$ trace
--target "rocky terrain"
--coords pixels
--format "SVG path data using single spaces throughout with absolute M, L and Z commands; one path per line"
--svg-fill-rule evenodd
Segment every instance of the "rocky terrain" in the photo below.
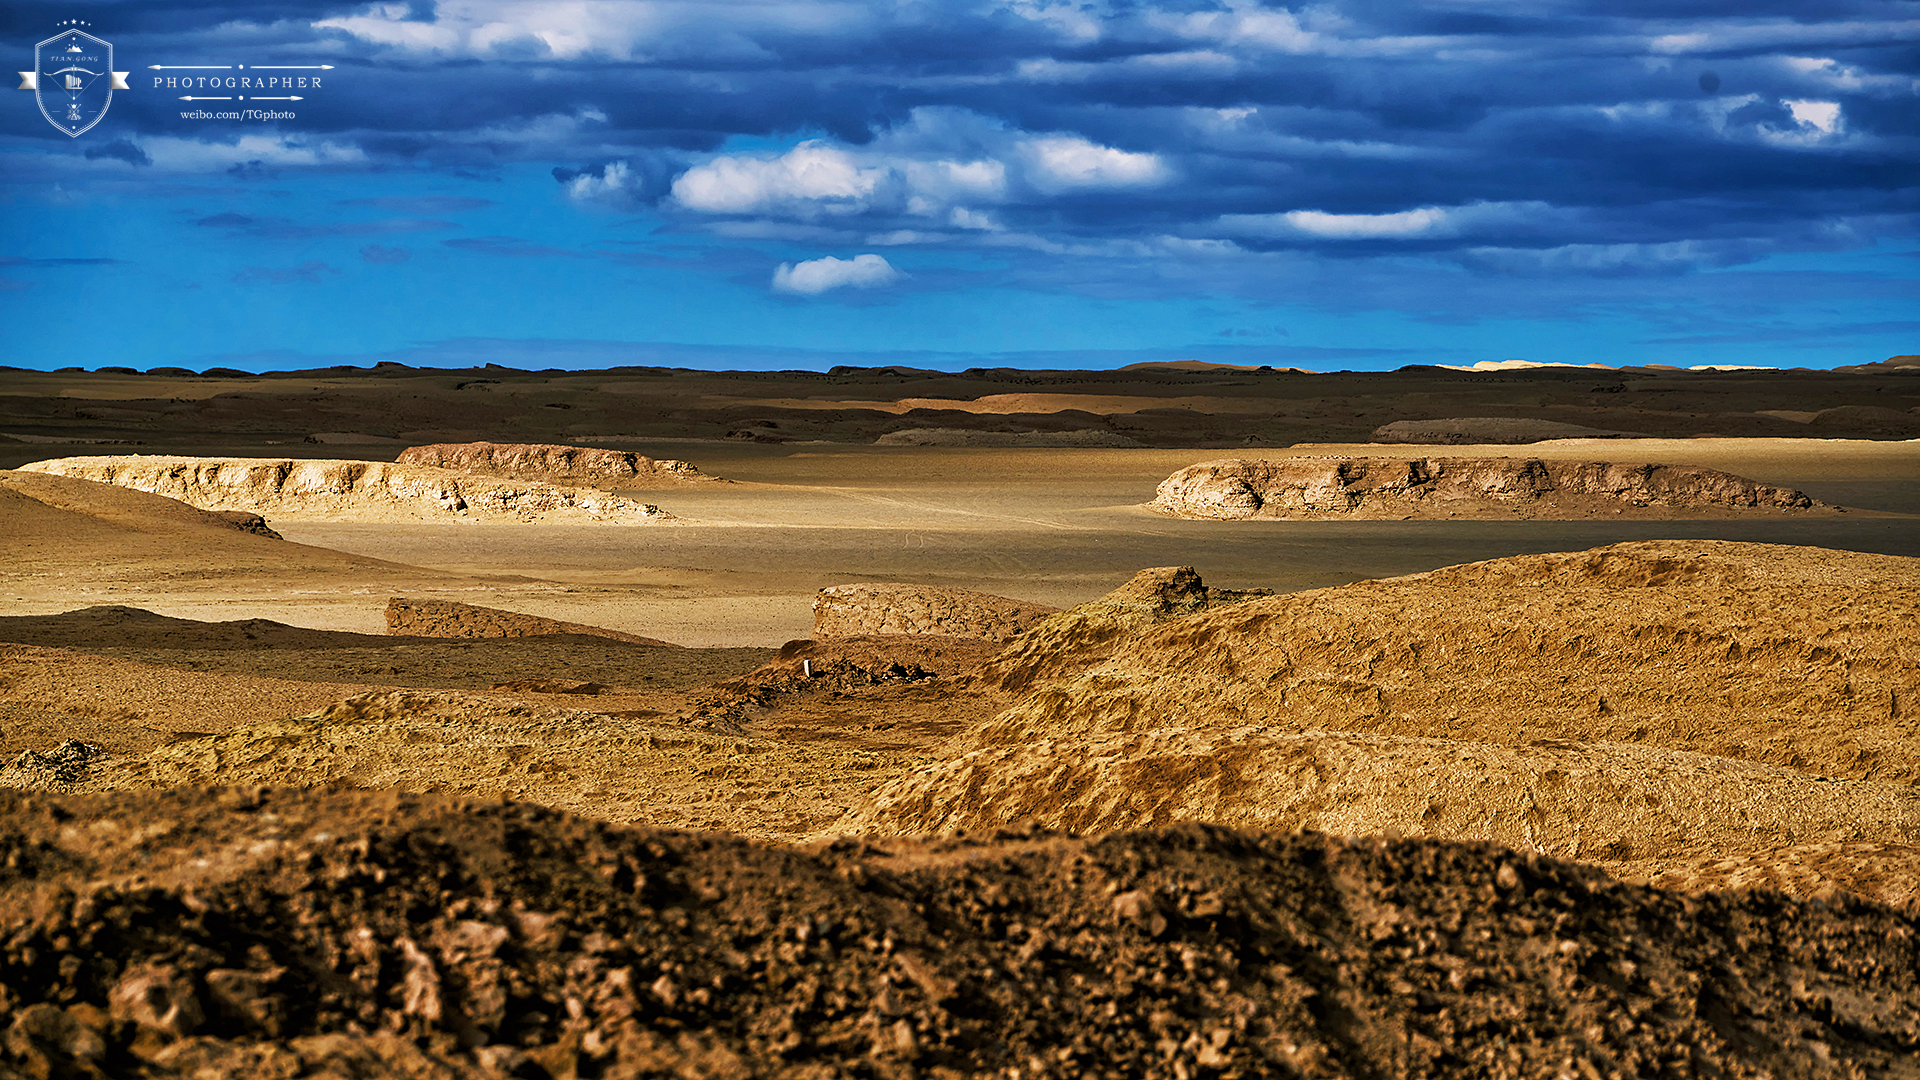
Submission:
M 930 841 L 845 841 L 808 849 L 768 847 L 721 835 L 621 829 L 528 805 L 370 792 L 238 789 L 97 797 L 0 794 L 7 871 L 0 879 L 6 1061 L 24 1075 L 94 1077 L 238 1075 L 363 1077 L 922 1076 L 1358 1077 L 1920 1075 L 1920 984 L 1913 911 L 1842 897 L 1811 903 L 1764 892 L 1687 896 L 1619 883 L 1589 868 L 1491 845 L 1250 833 L 1200 825 L 1082 840 L 1034 830 Z
M 474 442 L 409 447 L 399 453 L 395 463 L 446 469 L 461 473 L 570 486 L 589 486 L 610 489 L 636 489 L 718 481 L 687 461 L 651 458 L 635 453 L 608 449 L 545 444 L 504 444 Z
M 1225 459 L 1197 464 L 1176 472 L 1159 485 L 1150 508 L 1178 517 L 1221 520 L 1317 518 L 1494 517 L 1556 518 L 1613 515 L 1704 516 L 1764 512 L 1833 512 L 1802 493 L 1695 466 L 1553 461 L 1530 458 L 1344 458 L 1292 457 L 1274 460 Z
M 858 583 L 821 589 L 813 604 L 815 638 L 900 634 L 928 634 L 1005 641 L 1020 635 L 1059 609 L 963 589 L 895 583 Z
M 1831 371 L 1685 371 L 1668 368 L 1526 368 L 1473 372 L 1417 365 L 1390 372 L 1312 372 L 1280 366 L 1263 369 L 1201 364 L 1076 371 L 981 368 L 946 373 L 900 366 L 837 367 L 825 372 L 718 372 L 638 366 L 572 372 L 519 370 L 498 365 L 461 369 L 416 368 L 398 364 L 253 374 L 232 370 L 0 371 L 0 436 L 22 442 L 21 455 L 0 455 L 0 466 L 34 460 L 26 444 L 93 440 L 167 447 L 295 445 L 318 433 L 371 448 L 476 441 L 579 445 L 654 439 L 859 444 L 890 438 L 951 445 L 1214 447 L 1370 441 L 1377 430 L 1398 422 L 1440 423 L 1431 439 L 1506 442 L 1630 431 L 1663 438 L 1730 437 L 1909 439 L 1920 435 L 1920 364 L 1896 359 Z M 1571 426 L 1518 431 L 1486 425 L 1534 421 Z
M 658 523 L 672 519 L 657 508 L 592 489 L 559 487 L 531 481 L 506 482 L 427 466 L 346 460 L 208 458 L 131 455 L 52 459 L 23 465 L 20 471 L 70 477 L 162 495 L 205 510 L 266 514 L 278 519 L 357 520 L 378 522 L 499 519 L 625 525 Z
M 1188 567 L 1142 574 L 1114 595 L 1051 618 L 983 665 L 977 680 L 1024 694 L 1013 706 L 952 744 L 953 755 L 894 781 L 836 827 L 856 833 L 994 829 L 1020 820 L 1093 833 L 1199 819 L 1253 828 L 1486 840 L 1596 863 L 1638 880 L 1759 884 L 1802 891 L 1827 882 L 1904 903 L 1920 880 L 1913 703 L 1920 698 L 1920 561 L 1752 544 L 1649 542 L 1453 567 L 1413 577 L 1218 604 Z
M 1892 363 L 1830 373 L 1510 368 L 1327 374 L 1187 365 L 1101 373 L 874 369 L 767 373 L 343 370 L 272 374 L 0 373 L 0 466 L 37 460 L 65 441 L 293 471 L 337 443 L 373 457 L 486 439 L 461 467 L 622 470 L 685 456 L 743 482 L 671 484 L 674 529 L 593 529 L 579 512 L 416 514 L 386 478 L 344 484 L 353 512 L 266 502 L 214 514 L 156 494 L 70 476 L 0 470 L 0 1078 L 23 1077 L 1151 1077 L 1920 1076 L 1920 751 L 1920 574 L 1917 368 Z M 1323 483 L 1360 507 L 1241 525 L 1148 512 L 1141 502 L 1200 445 L 1259 459 L 1401 456 Z M 1687 438 L 1534 443 L 1478 473 L 1443 463 L 1502 451 L 1298 446 L 1445 418 L 1485 418 L 1453 438 L 1493 439 L 1524 423 Z M 551 481 L 360 461 L 383 476 L 534 492 Z M 1432 462 L 1479 493 L 1390 506 Z M 1539 470 L 1581 476 L 1583 503 L 1522 482 Z M 596 499 L 633 479 L 554 487 Z M 1649 465 L 1585 475 L 1596 455 Z
M 1456 417 L 1426 420 L 1399 420 L 1381 426 L 1372 432 L 1370 441 L 1386 444 L 1405 443 L 1429 445 L 1494 444 L 1524 444 L 1557 439 L 1608 439 L 1645 437 L 1642 433 L 1601 429 L 1551 420 L 1504 417 Z
M 385 617 L 389 634 L 434 638 L 511 638 L 569 634 L 601 637 L 642 645 L 673 647 L 671 643 L 614 630 L 451 601 L 392 598 L 386 606 Z

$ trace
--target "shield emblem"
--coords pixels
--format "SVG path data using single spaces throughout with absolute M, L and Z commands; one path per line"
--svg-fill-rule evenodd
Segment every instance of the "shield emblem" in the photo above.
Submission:
M 40 111 L 55 128 L 74 138 L 96 125 L 106 115 L 115 89 L 126 89 L 125 73 L 113 72 L 113 45 L 83 31 L 69 29 L 36 45 L 33 86 Z

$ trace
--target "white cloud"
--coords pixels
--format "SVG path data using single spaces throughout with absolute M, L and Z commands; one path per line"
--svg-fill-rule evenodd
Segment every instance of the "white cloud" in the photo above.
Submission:
M 792 0 L 703 0 L 699 4 L 664 0 L 436 0 L 431 21 L 414 20 L 408 3 L 373 3 L 357 14 L 314 21 L 314 28 L 337 30 L 368 42 L 408 52 L 479 56 L 536 54 L 560 60 L 594 56 L 643 61 L 669 56 L 701 55 L 709 58 L 764 59 L 769 54 L 750 37 L 757 30 L 773 30 L 819 34 L 859 26 L 872 16 L 861 4 Z
M 582 202 L 603 201 L 619 201 L 628 197 L 637 186 L 637 179 L 627 160 L 609 162 L 599 174 L 582 173 L 566 183 L 565 190 L 569 197 Z
M 1880 97 L 1920 94 L 1920 78 L 1904 75 L 1870 74 L 1854 66 L 1842 64 L 1832 58 L 1810 57 L 1784 57 L 1783 64 L 1796 74 L 1827 89 L 1848 93 L 1862 93 Z
M 868 209 L 877 190 L 889 174 L 884 167 L 862 165 L 855 155 L 812 139 L 775 158 L 737 156 L 716 158 L 681 175 L 672 186 L 673 198 L 688 208 L 713 213 L 741 214 L 783 209 L 801 215 L 858 213 Z
M 1567 215 L 1541 200 L 1539 201 L 1479 202 L 1450 207 L 1428 206 L 1377 214 L 1343 214 L 1312 210 L 1298 210 L 1275 213 L 1223 215 L 1217 220 L 1222 231 L 1231 234 L 1280 238 L 1351 240 L 1447 238 L 1471 234 L 1476 231 L 1526 229 Z
M 1159 155 L 1119 150 L 1070 133 L 1026 134 L 962 110 L 917 110 L 907 124 L 883 132 L 865 147 L 847 147 L 824 140 L 806 140 L 783 154 L 735 154 L 718 156 L 687 170 L 672 185 L 672 197 L 683 208 L 709 214 L 764 215 L 814 221 L 861 214 L 904 215 L 937 225 L 988 231 L 1001 227 L 985 208 L 1005 203 L 1020 195 L 1050 195 L 1085 189 L 1135 187 L 1165 182 L 1172 174 Z
M 872 288 L 892 283 L 902 275 L 881 256 L 869 253 L 856 256 L 849 261 L 828 256 L 795 264 L 783 263 L 775 270 L 771 286 L 775 291 L 804 295 L 817 295 L 841 287 Z
M 1399 212 L 1380 214 L 1333 214 L 1316 211 L 1293 211 L 1284 215 L 1287 222 L 1300 231 L 1323 237 L 1350 238 L 1405 237 L 1439 232 L 1449 224 L 1450 217 L 1446 210 L 1436 207 L 1424 207 Z
M 1168 170 L 1157 154 L 1129 152 L 1097 144 L 1077 136 L 1052 136 L 1027 140 L 1023 147 L 1031 162 L 1030 182 L 1042 190 L 1078 188 L 1143 186 L 1159 183 L 1167 178 Z
M 1796 122 L 1815 129 L 1824 134 L 1833 134 L 1838 131 L 1840 122 L 1840 106 L 1837 102 L 1805 100 L 1788 100 L 1784 102 Z
M 222 170 L 255 162 L 268 166 L 291 167 L 365 164 L 367 157 L 360 147 L 291 136 L 263 135 L 242 135 L 231 143 L 202 141 L 166 136 L 148 137 L 141 144 L 157 168 L 170 171 L 197 172 Z

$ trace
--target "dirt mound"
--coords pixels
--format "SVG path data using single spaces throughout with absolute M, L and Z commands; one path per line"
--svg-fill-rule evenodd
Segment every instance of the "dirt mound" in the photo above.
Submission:
M 1097 599 L 1049 617 L 1011 642 L 981 672 L 983 682 L 1004 690 L 1018 691 L 1038 682 L 1082 671 L 1104 661 L 1125 638 L 1157 623 L 1194 614 L 1211 606 L 1236 603 L 1268 594 L 1267 590 L 1228 590 L 1208 588 L 1192 566 L 1145 569 L 1115 590 Z
M 284 649 L 318 649 L 393 645 L 391 637 L 309 629 L 263 619 L 210 622 L 168 617 L 135 607 L 103 605 L 47 616 L 0 616 L 0 641 L 75 648 L 167 648 L 223 650 Z
M 702 473 L 697 467 L 685 461 L 650 458 L 640 454 L 609 449 L 547 444 L 504 444 L 475 442 L 411 447 L 398 455 L 397 463 L 443 468 L 462 473 L 559 484 L 628 489 L 725 481 Z
M 813 604 L 815 639 L 864 635 L 927 634 L 1006 641 L 1029 629 L 1060 609 L 964 589 L 896 583 L 857 583 L 820 589 Z
M 1345 835 L 1402 834 L 1452 840 L 1483 840 L 1601 864 L 1620 873 L 1710 853 L 1720 859 L 1798 844 L 1874 841 L 1920 843 L 1920 787 L 1879 782 L 1826 780 L 1788 769 L 1647 746 L 1558 742 L 1512 747 L 1456 740 L 1247 728 L 1198 731 L 1183 728 L 979 750 L 909 775 L 881 790 L 873 805 L 835 824 L 845 833 L 916 833 L 988 830 L 1024 820 L 1089 834 L 1199 820 L 1276 831 L 1318 830 Z
M 425 466 L 366 461 L 179 457 L 132 455 L 52 459 L 22 466 L 22 471 L 74 477 L 163 495 L 209 511 L 267 512 L 292 520 L 363 521 L 511 520 L 630 525 L 671 520 L 657 508 L 591 489 L 559 487 L 531 481 L 501 481 Z
M 1029 685 L 1054 677 L 981 731 L 976 746 L 1025 745 L 1042 739 L 1184 727 L 1229 728 L 1252 725 L 1450 738 L 1512 746 L 1540 739 L 1630 742 L 1762 762 L 1838 777 L 1920 782 L 1920 748 L 1910 734 L 1920 700 L 1920 560 L 1809 548 L 1708 541 L 1653 541 L 1614 545 L 1585 552 L 1513 557 L 1392 579 L 1273 597 L 1113 631 L 1104 647 L 1110 658 L 1078 679 L 1061 679 L 1041 639 L 1054 620 L 1016 641 L 990 667 L 1005 686 Z
M 1224 459 L 1192 465 L 1173 474 L 1159 486 L 1150 508 L 1175 517 L 1213 519 L 1468 517 L 1584 518 L 1602 514 L 1644 516 L 1728 516 L 1756 511 L 1831 510 L 1800 493 L 1697 466 L 1556 461 L 1516 458 L 1292 458 L 1273 460 Z
M 947 428 L 912 428 L 885 433 L 874 440 L 874 445 L 885 446 L 1087 448 L 1136 448 L 1144 445 L 1134 439 L 1101 429 L 1079 429 L 1063 431 L 1038 431 L 1002 432 Z
M 386 623 L 390 634 L 445 638 L 501 638 L 572 634 L 600 637 L 642 645 L 677 647 L 668 642 L 613 630 L 451 601 L 391 598 L 386 609 Z
M 9 867 L 0 884 L 8 937 L 0 957 L 7 1065 L 32 1075 L 624 1076 L 763 1077 L 1020 1075 L 1265 1076 L 1911 1075 L 1920 1039 L 1913 914 L 1858 900 L 1800 903 L 1767 892 L 1692 897 L 1621 884 L 1590 869 L 1483 845 L 1266 836 L 1197 827 L 1086 840 L 1022 832 L 989 841 L 847 842 L 812 851 L 582 822 L 535 806 L 355 792 L 305 794 L 241 789 L 96 798 L 0 795 Z
M 1569 423 L 1537 419 L 1485 417 L 1464 417 L 1426 420 L 1399 420 L 1382 425 L 1372 432 L 1371 441 L 1378 443 L 1402 443 L 1432 445 L 1492 444 L 1521 444 L 1557 439 L 1594 438 L 1645 438 L 1643 433 L 1593 428 Z

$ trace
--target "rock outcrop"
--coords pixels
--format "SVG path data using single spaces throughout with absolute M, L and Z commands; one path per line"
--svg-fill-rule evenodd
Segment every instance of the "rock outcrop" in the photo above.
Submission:
M 24 471 L 79 478 L 167 496 L 204 510 L 268 513 L 279 520 L 390 521 L 501 520 L 624 525 L 665 522 L 672 517 L 652 506 L 591 489 L 473 476 L 435 467 L 370 461 L 184 457 L 134 455 L 60 458 L 21 466 Z
M 1192 566 L 1147 568 L 1115 590 L 1095 600 L 1051 616 L 1010 642 L 980 673 L 987 684 L 1015 692 L 1038 682 L 1087 669 L 1106 659 L 1124 638 L 1159 622 L 1195 614 L 1215 605 L 1225 605 L 1272 594 L 1267 590 L 1232 590 L 1209 588 Z
M 385 615 L 389 635 L 443 638 L 511 638 L 566 634 L 601 637 L 641 645 L 678 647 L 668 642 L 609 629 L 449 601 L 395 598 L 389 600 Z
M 481 442 L 416 446 L 403 451 L 396 460 L 399 464 L 424 465 L 468 474 L 569 485 L 632 489 L 726 481 L 704 474 L 690 462 L 650 458 L 636 453 L 609 449 L 547 444 L 501 444 Z
M 820 639 L 873 635 L 900 635 L 923 634 L 1007 642 L 1057 612 L 1057 608 L 964 589 L 899 583 L 858 583 L 824 588 L 815 597 L 813 638 Z
M 1521 444 L 1560 439 L 1596 439 L 1645 438 L 1642 433 L 1593 428 L 1567 423 L 1527 418 L 1481 417 L 1461 417 L 1440 419 L 1395 421 L 1377 428 L 1371 435 L 1372 442 L 1435 445 L 1490 444 Z
M 1190 465 L 1161 482 L 1149 508 L 1177 517 L 1217 520 L 1327 518 L 1474 517 L 1583 518 L 1593 516 L 1729 516 L 1742 513 L 1831 511 L 1802 493 L 1697 466 L 1554 461 L 1524 458 L 1353 458 L 1292 457 L 1270 460 L 1225 459 Z

